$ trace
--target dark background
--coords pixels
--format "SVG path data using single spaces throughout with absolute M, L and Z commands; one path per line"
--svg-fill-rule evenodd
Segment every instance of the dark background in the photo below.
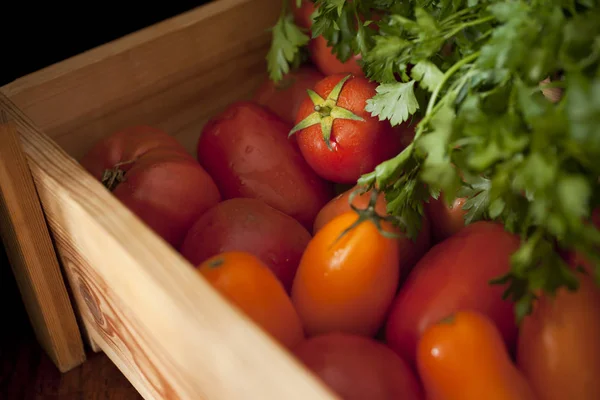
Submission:
M 209 0 L 175 0 L 159 1 L 155 3 L 127 1 L 115 2 L 78 2 L 68 7 L 58 2 L 41 2 L 34 6 L 35 3 L 16 0 L 4 0 L 0 12 L 0 87 L 20 77 L 125 35 L 209 2 Z M 23 357 L 16 354 L 18 348 L 26 348 L 23 343 L 35 343 L 30 326 L 11 269 L 8 265 L 4 249 L 0 240 L 0 312 L 2 323 L 0 330 L 0 391 L 14 379 L 14 369 L 22 370 L 34 368 L 23 365 L 19 369 L 16 364 L 23 364 Z M 30 357 L 40 357 L 35 350 L 27 350 Z M 30 376 L 25 373 L 21 376 Z
M 161 0 L 154 3 L 130 1 L 110 2 L 105 1 L 93 2 L 74 2 L 67 6 L 65 2 L 41 2 L 34 6 L 35 3 L 16 0 L 4 0 L 0 12 L 0 86 L 26 74 L 37 70 L 160 21 L 194 8 L 208 2 L 208 0 Z

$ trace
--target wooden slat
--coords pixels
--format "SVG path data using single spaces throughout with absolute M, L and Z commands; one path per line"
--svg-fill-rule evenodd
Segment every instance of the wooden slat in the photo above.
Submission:
M 65 372 L 81 364 L 86 358 L 80 334 L 54 249 L 26 158 L 21 149 L 21 145 L 13 123 L 9 121 L 5 112 L 0 109 L 0 232 L 20 291 L 33 328 L 40 344 L 61 372 Z
M 273 25 L 279 14 L 281 0 L 218 0 L 147 28 L 17 80 L 3 87 L 2 91 L 48 135 L 71 155 L 78 159 L 98 139 L 126 126 L 134 124 L 152 124 L 175 136 L 193 153 L 195 142 L 205 121 L 232 101 L 248 97 L 266 76 L 265 56 L 269 45 L 270 33 L 267 28 Z
M 192 399 L 223 400 L 240 399 L 275 400 L 331 400 L 337 398 L 295 359 L 213 289 L 178 253 L 151 231 L 50 139 L 38 130 L 32 123 L 9 99 L 0 94 L 0 106 L 16 121 L 31 170 L 60 254 L 86 323 L 91 329 L 93 338 L 146 399 Z

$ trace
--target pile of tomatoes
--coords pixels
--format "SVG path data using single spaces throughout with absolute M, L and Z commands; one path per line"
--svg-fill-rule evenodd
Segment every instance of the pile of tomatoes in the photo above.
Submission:
M 503 287 L 488 283 L 509 271 L 511 255 L 521 242 L 495 222 L 483 221 L 464 226 L 461 198 L 452 208 L 435 199 L 423 205 L 426 211 L 417 240 L 410 240 L 388 219 L 385 197 L 373 189 L 362 193 L 356 185 L 357 178 L 398 153 L 409 143 L 414 128 L 407 122 L 396 129 L 364 112 L 365 101 L 375 94 L 375 84 L 364 78 L 352 59 L 340 64 L 320 36 L 311 43 L 312 64 L 291 71 L 279 85 L 266 81 L 251 100 L 235 102 L 213 117 L 198 134 L 197 154 L 191 156 L 175 138 L 152 126 L 135 126 L 116 132 L 97 143 L 81 160 L 81 164 L 155 232 L 190 261 L 210 284 L 343 399 L 377 400 L 398 399 L 557 399 L 600 400 L 600 291 L 589 275 L 580 274 L 581 286 L 576 293 L 560 291 L 554 299 L 541 294 L 532 314 L 517 326 L 512 303 L 502 297 Z M 578 254 L 565 254 L 575 267 Z

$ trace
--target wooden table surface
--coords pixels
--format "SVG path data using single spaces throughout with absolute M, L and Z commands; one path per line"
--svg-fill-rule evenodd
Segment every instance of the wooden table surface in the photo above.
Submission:
M 37 343 L 26 314 L 11 270 L 6 260 L 3 247 L 0 242 L 0 311 L 2 315 L 0 333 L 0 400 L 53 400 L 57 399 L 74 400 L 118 400 L 142 399 L 137 392 L 120 372 L 103 353 L 88 353 L 88 360 L 81 366 L 64 374 L 59 372 Z

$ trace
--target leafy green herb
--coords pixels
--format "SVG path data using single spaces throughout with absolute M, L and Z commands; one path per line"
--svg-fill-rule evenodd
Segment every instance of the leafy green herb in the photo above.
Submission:
M 405 82 L 399 82 L 388 84 L 382 84 L 377 87 L 377 94 L 371 99 L 367 100 L 367 104 L 365 110 L 369 112 L 374 116 L 378 116 L 380 120 L 388 119 L 391 123 L 394 126 L 408 120 L 411 115 L 420 107 L 414 93 L 414 85 L 415 81 Z
M 278 83 L 290 70 L 290 66 L 299 64 L 301 60 L 301 49 L 309 42 L 310 38 L 294 23 L 293 16 L 287 9 L 287 1 L 284 0 L 283 5 L 282 12 L 276 24 L 272 29 L 272 37 L 271 46 L 267 56 L 267 66 L 270 79 Z
M 466 224 L 483 219 L 497 221 L 522 238 L 522 246 L 512 257 L 512 271 L 491 283 L 506 286 L 505 296 L 513 301 L 519 320 L 528 314 L 539 290 L 552 294 L 560 287 L 577 290 L 578 276 L 558 254 L 559 249 L 576 250 L 593 263 L 596 280 L 600 283 L 600 231 L 588 222 L 592 211 L 600 206 L 600 8 L 597 0 L 432 0 L 314 0 L 316 7 L 312 36 L 322 35 L 342 62 L 360 52 L 361 65 L 366 76 L 379 84 L 376 95 L 365 104 L 365 110 L 381 120 L 388 120 L 394 125 L 408 122 L 414 115 L 418 121 L 413 142 L 397 156 L 382 163 L 359 179 L 359 184 L 377 187 L 386 194 L 388 211 L 400 219 L 408 236 L 416 238 L 423 212 L 422 202 L 443 192 L 446 201 L 451 204 L 457 197 L 465 197 Z M 543 95 L 542 88 L 560 88 L 563 97 L 551 100 Z M 280 52 L 287 47 L 273 44 Z

